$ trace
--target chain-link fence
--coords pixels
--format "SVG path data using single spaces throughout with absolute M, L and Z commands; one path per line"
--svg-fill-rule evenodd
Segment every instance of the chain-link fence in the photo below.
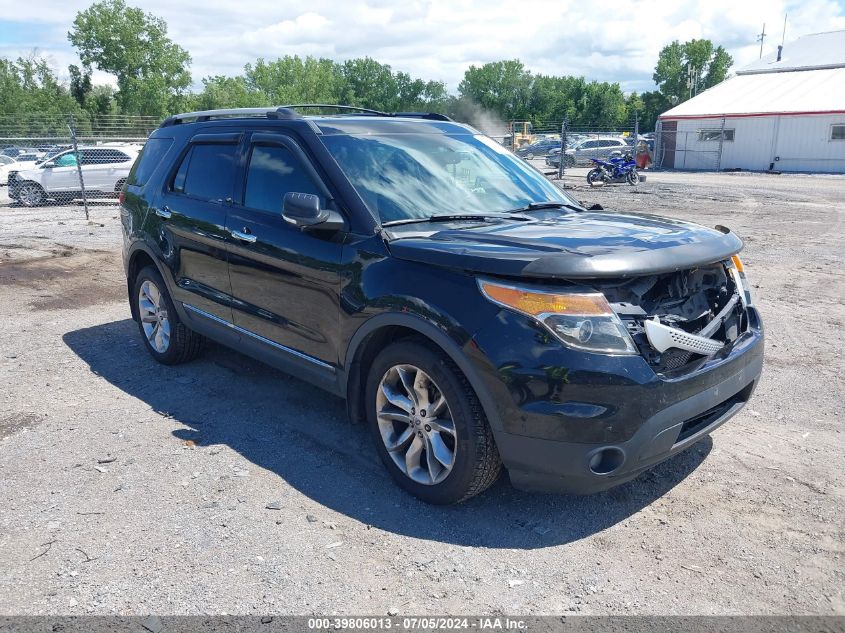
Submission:
M 88 216 L 88 203 L 97 200 L 115 200 L 149 133 L 160 124 L 157 118 L 101 115 L 94 117 L 80 117 L 69 115 L 41 115 L 0 116 L 0 204 L 34 207 L 50 204 L 79 204 Z

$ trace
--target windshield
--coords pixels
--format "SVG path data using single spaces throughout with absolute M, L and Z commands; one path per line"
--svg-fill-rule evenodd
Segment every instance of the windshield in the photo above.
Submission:
M 580 206 L 538 172 L 494 141 L 482 135 L 404 134 L 379 135 L 326 135 L 322 140 L 369 208 L 384 222 L 459 213 L 468 215 L 510 211 L 537 202 L 557 202 Z

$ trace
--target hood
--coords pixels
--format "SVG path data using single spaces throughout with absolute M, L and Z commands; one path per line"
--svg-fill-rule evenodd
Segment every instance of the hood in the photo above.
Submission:
M 581 279 L 640 276 L 688 269 L 726 259 L 740 251 L 744 244 L 735 234 L 677 220 L 646 215 L 588 211 L 565 213 L 555 211 L 531 221 L 506 221 L 494 224 L 475 225 L 461 224 L 459 228 L 444 228 L 434 224 L 408 225 L 390 233 L 389 247 L 392 254 L 401 259 L 489 274 L 543 278 Z

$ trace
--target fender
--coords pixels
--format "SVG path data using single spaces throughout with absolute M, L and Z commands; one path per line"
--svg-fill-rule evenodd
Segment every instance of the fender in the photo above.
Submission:
M 418 315 L 405 313 L 380 313 L 369 319 L 360 326 L 352 337 L 347 349 L 343 370 L 338 372 L 339 393 L 346 394 L 347 409 L 352 422 L 358 421 L 357 411 L 362 396 L 355 388 L 360 384 L 355 360 L 361 345 L 368 336 L 380 328 L 388 326 L 401 326 L 415 331 L 424 336 L 440 347 L 466 377 L 477 396 L 494 433 L 501 432 L 503 425 L 493 398 L 487 389 L 481 377 L 462 347 L 449 335 L 430 321 Z
M 129 285 L 129 281 L 128 274 L 132 260 L 141 252 L 149 256 L 152 260 L 165 283 L 170 297 L 174 296 L 174 283 L 169 270 L 163 264 L 160 255 L 153 250 L 144 240 L 135 240 L 129 247 L 125 257 L 125 270 L 127 278 L 127 292 L 133 320 L 137 320 L 137 316 L 134 298 L 132 296 L 132 289 Z M 174 306 L 181 320 L 184 321 L 188 320 L 183 307 L 179 302 L 174 302 Z

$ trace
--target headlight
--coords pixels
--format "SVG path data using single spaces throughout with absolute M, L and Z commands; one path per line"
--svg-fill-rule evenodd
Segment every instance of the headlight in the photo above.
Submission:
M 751 296 L 750 287 L 744 272 L 744 267 L 742 262 L 738 255 L 733 255 L 727 264 L 728 269 L 740 294 L 740 298 L 744 308 L 753 304 Z
M 480 291 L 492 302 L 533 318 L 548 329 L 552 334 L 569 347 L 594 352 L 618 354 L 637 354 L 638 350 L 624 325 L 611 308 L 603 294 L 599 293 L 557 293 L 500 284 L 479 279 Z

